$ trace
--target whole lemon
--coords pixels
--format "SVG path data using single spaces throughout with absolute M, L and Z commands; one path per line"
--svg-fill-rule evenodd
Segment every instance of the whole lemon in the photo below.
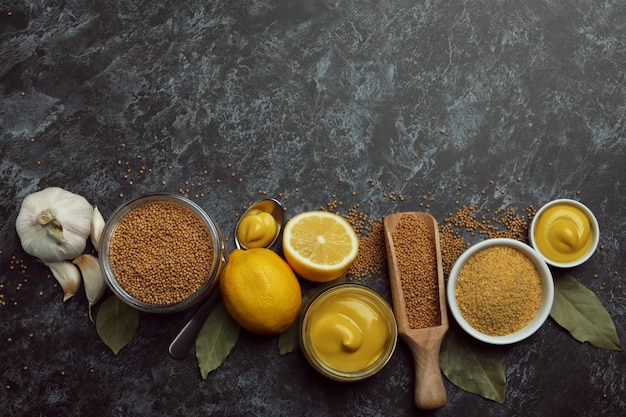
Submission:
M 243 327 L 253 333 L 267 335 L 278 334 L 284 331 L 294 322 L 297 317 L 302 300 L 300 284 L 295 274 L 286 261 L 270 249 L 262 248 L 255 248 L 247 250 L 234 249 L 229 256 L 220 278 L 220 288 L 225 306 L 230 315 Z

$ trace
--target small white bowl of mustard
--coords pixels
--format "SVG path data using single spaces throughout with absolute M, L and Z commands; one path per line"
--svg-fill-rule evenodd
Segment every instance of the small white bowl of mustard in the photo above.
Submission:
M 303 353 L 310 364 L 323 375 L 336 381 L 351 382 L 362 380 L 375 374 L 385 366 L 394 352 L 398 337 L 397 326 L 391 307 L 381 295 L 371 288 L 357 284 L 339 284 L 325 289 L 307 303 L 300 320 L 300 342 Z
M 541 207 L 534 216 L 529 231 L 529 240 L 531 245 L 544 259 L 550 265 L 560 268 L 572 268 L 580 265 L 589 259 L 597 249 L 600 234 L 598 222 L 591 210 L 578 201 L 569 199 L 558 199 L 550 202 Z

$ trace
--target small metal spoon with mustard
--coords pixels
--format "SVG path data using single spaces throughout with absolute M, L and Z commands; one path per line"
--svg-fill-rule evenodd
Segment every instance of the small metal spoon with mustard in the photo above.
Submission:
M 283 225 L 284 219 L 284 209 L 281 203 L 275 199 L 265 199 L 259 201 L 248 208 L 240 218 L 235 228 L 235 234 L 234 241 L 237 249 L 266 248 L 272 247 L 277 240 Z
M 284 221 L 284 208 L 278 200 L 272 199 L 263 199 L 250 206 L 242 215 L 236 225 L 234 241 L 237 249 L 249 249 L 258 247 L 271 248 L 277 240 L 282 229 Z M 171 343 L 169 347 L 169 353 L 175 359 L 182 360 L 186 358 L 194 343 L 201 328 L 215 305 L 219 302 L 220 296 L 219 285 L 214 292 L 197 310 Z

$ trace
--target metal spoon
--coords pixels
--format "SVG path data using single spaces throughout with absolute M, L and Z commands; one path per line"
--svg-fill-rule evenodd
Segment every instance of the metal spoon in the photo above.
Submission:
M 212 294 L 198 309 L 173 340 L 169 347 L 169 353 L 174 359 L 181 360 L 185 359 L 188 355 L 195 341 L 200 330 L 213 308 L 219 301 L 220 295 L 219 286 L 216 286 L 217 289 Z M 243 217 L 247 215 L 251 210 L 256 209 L 270 213 L 275 220 L 277 227 L 276 235 L 267 247 L 270 248 L 274 245 L 278 238 L 282 229 L 284 221 L 284 209 L 282 205 L 278 200 L 272 199 L 264 199 L 257 202 L 248 208 L 240 218 L 235 228 L 234 242 L 237 249 L 248 249 L 237 239 L 237 230 Z
M 236 249 L 248 249 L 245 245 L 238 240 L 237 233 L 242 220 L 251 210 L 258 210 L 269 213 L 271 214 L 275 221 L 277 226 L 277 230 L 273 240 L 265 248 L 271 248 L 277 240 L 282 228 L 284 220 L 284 209 L 281 203 L 275 199 L 263 199 L 250 206 L 239 219 L 235 228 L 235 234 L 234 238 Z

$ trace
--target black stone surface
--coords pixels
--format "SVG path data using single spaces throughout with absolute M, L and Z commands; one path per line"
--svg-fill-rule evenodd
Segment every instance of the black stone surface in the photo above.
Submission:
M 602 228 L 601 248 L 586 264 L 570 272 L 597 295 L 612 316 L 623 344 L 625 332 L 624 239 L 626 232 L 625 152 L 626 140 L 626 4 L 622 0 L 584 1 L 309 1 L 9 1 L 0 2 L 0 215 L 0 360 L 2 371 L 0 414 L 8 416 L 213 416 L 382 416 L 405 415 L 470 416 L 619 416 L 626 408 L 626 355 L 576 342 L 551 319 L 529 340 L 506 348 L 507 396 L 502 405 L 458 389 L 447 381 L 448 405 L 430 413 L 413 406 L 413 364 L 408 350 L 401 342 L 389 364 L 374 378 L 355 384 L 334 383 L 316 374 L 299 352 L 279 356 L 275 337 L 259 337 L 243 331 L 232 354 L 221 367 L 202 381 L 193 353 L 184 361 L 171 360 L 166 349 L 190 313 L 162 316 L 142 314 L 138 336 L 115 357 L 102 343 L 87 316 L 86 298 L 82 292 L 65 303 L 46 268 L 22 251 L 13 225 L 23 197 L 46 186 L 59 186 L 83 195 L 108 217 L 120 203 L 149 191 L 184 192 L 216 218 L 232 250 L 233 227 L 244 206 L 266 195 L 283 200 L 288 216 L 341 200 L 344 211 L 360 202 L 360 211 L 376 219 L 396 211 L 427 210 L 441 222 L 461 204 L 477 203 L 484 208 L 539 206 L 555 198 L 578 198 L 594 211 Z M 386 274 L 365 281 L 389 299 Z

